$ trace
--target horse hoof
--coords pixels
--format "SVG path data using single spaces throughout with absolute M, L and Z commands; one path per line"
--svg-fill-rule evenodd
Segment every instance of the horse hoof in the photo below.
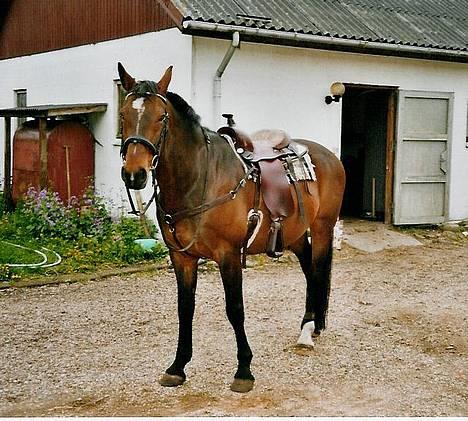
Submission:
M 253 380 L 245 379 L 241 379 L 235 378 L 233 382 L 230 387 L 231 391 L 233 391 L 239 393 L 244 393 L 248 392 L 252 390 L 254 385 L 254 381 Z
M 174 387 L 182 385 L 185 381 L 186 380 L 182 377 L 177 375 L 171 375 L 167 373 L 164 373 L 159 380 L 159 384 L 165 387 Z

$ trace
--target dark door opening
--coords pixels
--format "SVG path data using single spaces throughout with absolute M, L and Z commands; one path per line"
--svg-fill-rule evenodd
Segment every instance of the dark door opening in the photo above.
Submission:
M 347 180 L 341 215 L 379 220 L 391 223 L 391 208 L 393 173 L 393 155 L 395 112 L 395 88 L 347 85 L 346 92 L 343 98 L 342 121 L 341 156 L 346 172 Z

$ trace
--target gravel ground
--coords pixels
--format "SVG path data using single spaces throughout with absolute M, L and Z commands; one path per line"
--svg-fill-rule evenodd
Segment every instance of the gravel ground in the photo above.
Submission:
M 194 327 L 194 357 L 187 370 L 188 382 L 179 388 L 169 389 L 159 386 L 157 378 L 171 362 L 176 344 L 176 287 L 171 271 L 113 277 L 104 281 L 0 291 L 0 338 L 0 416 L 133 416 L 467 416 L 467 318 L 468 242 L 455 233 L 422 235 L 423 247 L 401 248 L 368 254 L 346 247 L 335 255 L 329 327 L 317 341 L 314 350 L 294 348 L 304 307 L 305 282 L 297 264 L 288 255 L 279 262 L 270 262 L 245 270 L 246 328 L 254 354 L 253 372 L 257 380 L 253 391 L 245 395 L 235 394 L 228 389 L 236 368 L 234 336 L 225 316 L 223 293 L 218 272 L 206 266 L 201 270 Z

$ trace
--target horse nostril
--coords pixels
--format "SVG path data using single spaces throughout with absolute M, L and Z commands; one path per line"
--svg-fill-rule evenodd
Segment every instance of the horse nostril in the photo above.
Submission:
M 142 186 L 141 188 L 142 188 L 146 185 L 147 179 L 147 172 L 145 169 L 141 169 L 135 173 L 135 182 Z
M 121 173 L 121 177 L 127 187 L 131 189 L 137 190 L 142 189 L 146 186 L 147 180 L 147 171 L 144 169 L 140 169 L 135 172 L 130 172 L 122 168 Z

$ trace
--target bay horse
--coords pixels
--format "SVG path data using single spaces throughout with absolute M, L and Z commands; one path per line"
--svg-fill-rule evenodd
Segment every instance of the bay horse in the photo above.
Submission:
M 192 357 L 192 321 L 194 313 L 199 258 L 210 259 L 218 264 L 225 292 L 226 313 L 236 335 L 238 366 L 230 389 L 236 392 L 248 392 L 253 388 L 254 380 L 250 366 L 253 355 L 244 329 L 244 314 L 241 252 L 247 233 L 247 218 L 256 194 L 256 185 L 246 173 L 246 167 L 225 137 L 202 126 L 198 115 L 180 96 L 168 90 L 172 75 L 172 66 L 166 70 L 159 82 L 137 81 L 118 62 L 118 71 L 122 85 L 127 94 L 120 112 L 123 139 L 121 153 L 123 160 L 121 176 L 127 188 L 137 190 L 144 188 L 152 173 L 159 190 L 156 199 L 158 221 L 175 271 L 178 293 L 178 343 L 174 361 L 161 376 L 159 383 L 164 386 L 179 386 L 186 381 L 185 367 Z M 312 336 L 318 336 L 325 326 L 329 297 L 333 231 L 340 211 L 345 181 L 345 176 L 342 164 L 328 149 L 312 141 L 296 140 L 306 146 L 316 172 L 316 181 L 298 182 L 298 188 L 302 194 L 304 215 L 300 215 L 298 199 L 294 196 L 293 213 L 282 221 L 284 246 L 297 256 L 307 283 L 305 309 L 301 324 L 300 343 L 313 345 Z M 264 218 L 254 241 L 248 246 L 247 254 L 265 253 L 269 230 L 268 218 Z M 258 205 L 264 215 L 269 215 L 262 196 Z

